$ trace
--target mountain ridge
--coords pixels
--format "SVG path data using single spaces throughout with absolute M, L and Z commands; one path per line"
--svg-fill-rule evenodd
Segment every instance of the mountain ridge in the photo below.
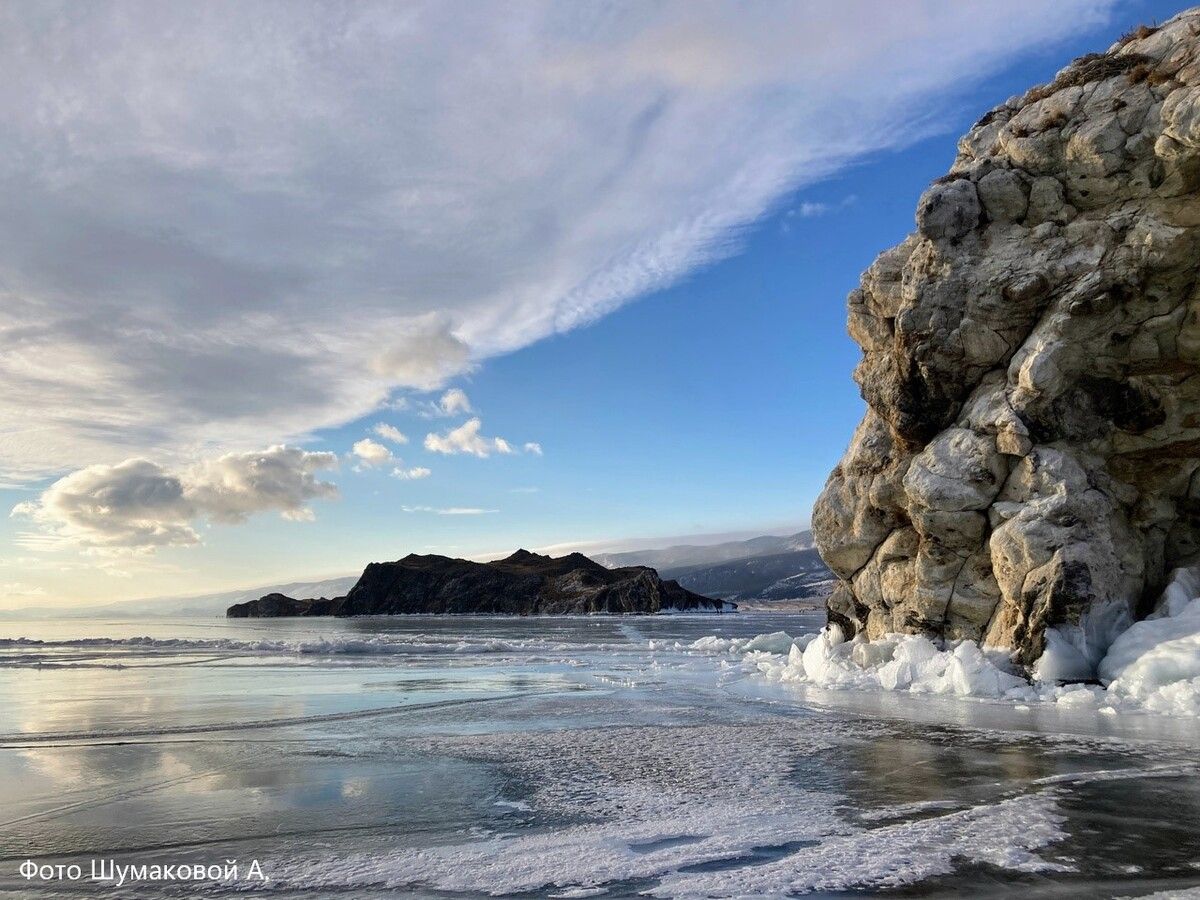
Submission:
M 665 547 L 595 554 L 591 558 L 610 568 L 625 565 L 646 565 L 663 571 L 697 565 L 721 563 L 778 553 L 809 549 L 815 546 L 811 530 L 804 530 L 788 535 L 763 535 L 743 540 L 727 541 L 715 544 L 676 544 Z

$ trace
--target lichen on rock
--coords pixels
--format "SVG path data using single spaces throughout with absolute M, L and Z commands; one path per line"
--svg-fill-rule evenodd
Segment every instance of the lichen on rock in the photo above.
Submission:
M 819 550 L 840 581 L 829 601 L 829 618 L 850 633 L 911 632 L 1011 648 L 1019 662 L 1031 667 L 1044 650 L 1047 629 L 1071 629 L 1098 611 L 1136 618 L 1163 587 L 1169 570 L 1200 559 L 1200 129 L 1200 11 L 1191 11 L 1069 65 L 1054 80 L 992 110 L 961 140 L 952 169 L 919 200 L 916 233 L 878 258 L 849 297 L 849 333 L 864 351 L 854 375 L 869 409 L 813 510 L 813 529 Z

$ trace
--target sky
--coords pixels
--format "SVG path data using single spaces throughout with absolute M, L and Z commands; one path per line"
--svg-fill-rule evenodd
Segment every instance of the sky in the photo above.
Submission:
M 845 297 L 874 256 L 911 232 L 916 198 L 953 160 L 955 140 L 983 112 L 1140 23 L 1165 20 L 1185 5 L 1141 0 L 747 3 L 681 3 L 0 3 L 0 414 L 0 591 L 0 610 L 198 592 L 356 572 L 368 561 L 427 551 L 475 557 L 524 547 L 621 545 L 635 539 L 800 528 L 863 410 L 850 374 L 859 354 L 845 333 Z

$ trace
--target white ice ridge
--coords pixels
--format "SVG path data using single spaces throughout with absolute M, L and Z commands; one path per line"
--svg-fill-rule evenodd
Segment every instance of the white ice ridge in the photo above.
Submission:
M 748 639 L 703 638 L 689 645 L 688 650 L 736 654 L 771 679 L 831 689 L 877 689 L 1026 702 L 1051 702 L 1064 706 L 1094 707 L 1101 712 L 1144 711 L 1200 717 L 1200 573 L 1192 569 L 1176 570 L 1151 616 L 1126 628 L 1101 650 L 1098 673 L 1102 685 L 1058 684 L 1053 675 L 1078 666 L 1079 642 L 1056 631 L 1036 672 L 1042 679 L 1029 684 L 1010 664 L 1007 650 L 982 648 L 970 641 L 940 644 L 921 636 L 892 634 L 871 642 L 859 637 L 847 641 L 837 625 L 826 626 L 818 633 L 795 637 L 781 631 Z
M 199 653 L 337 656 L 344 655 L 398 655 L 418 653 L 500 653 L 559 652 L 580 648 L 578 644 L 538 639 L 511 639 L 463 637 L 458 635 L 413 634 L 409 635 L 342 636 L 327 638 L 282 640 L 278 639 L 247 640 L 220 638 L 216 639 L 154 638 L 147 636 L 123 638 L 84 638 L 60 640 L 44 640 L 25 638 L 0 639 L 0 667 L 31 665 L 55 660 L 70 651 L 76 659 L 81 652 L 107 653 L 118 651 L 128 654 L 176 654 Z M 630 649 L 625 644 L 587 644 L 587 649 Z

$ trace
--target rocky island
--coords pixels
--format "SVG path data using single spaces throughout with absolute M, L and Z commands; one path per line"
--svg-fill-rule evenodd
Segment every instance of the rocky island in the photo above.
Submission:
M 864 353 L 854 377 L 869 408 L 813 511 L 817 547 L 839 581 L 828 605 L 829 617 L 848 635 L 905 632 L 1008 648 L 1028 668 L 1051 646 L 1073 660 L 1076 677 L 1087 678 L 1115 633 L 1149 612 L 1172 570 L 1200 560 L 1200 102 L 1200 14 L 1190 10 L 1160 28 L 1140 28 L 1104 52 L 1081 57 L 1045 84 L 992 109 L 959 141 L 956 161 L 919 201 L 915 233 L 876 260 L 849 299 L 849 331 Z
M 556 558 L 520 550 L 505 559 L 484 563 L 441 556 L 411 554 L 395 562 L 370 563 L 346 596 L 332 599 L 296 599 L 275 593 L 229 607 L 227 617 L 338 616 L 397 614 L 498 614 L 511 615 L 652 614 L 664 611 L 718 611 L 734 609 L 736 605 L 692 593 L 672 580 L 662 580 L 653 568 L 634 566 L 609 569 L 579 553 Z

